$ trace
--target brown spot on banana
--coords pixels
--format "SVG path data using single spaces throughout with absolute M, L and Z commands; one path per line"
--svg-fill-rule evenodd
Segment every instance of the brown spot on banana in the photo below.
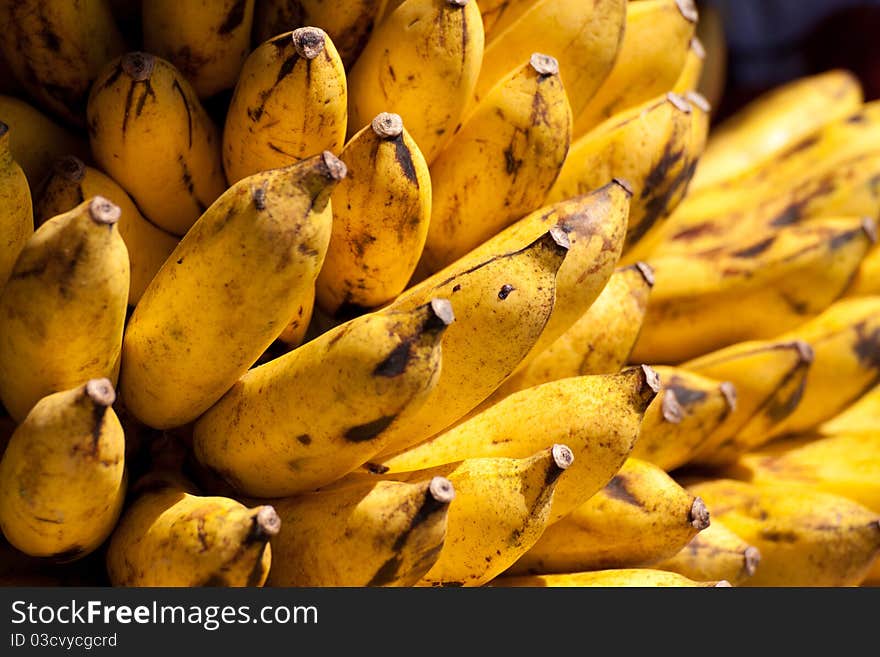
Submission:
M 373 439 L 378 436 L 393 423 L 397 415 L 390 415 L 381 417 L 375 420 L 349 428 L 344 434 L 344 438 L 351 442 L 365 442 Z
M 227 35 L 236 29 L 244 20 L 247 0 L 237 0 L 230 10 L 218 29 L 218 35 Z
M 736 258 L 752 258 L 764 252 L 770 248 L 775 241 L 775 236 L 771 236 L 750 246 L 734 252 L 731 255 Z
M 605 494 L 609 497 L 642 509 L 643 505 L 639 498 L 631 493 L 627 487 L 627 478 L 622 473 L 614 476 L 604 489 Z

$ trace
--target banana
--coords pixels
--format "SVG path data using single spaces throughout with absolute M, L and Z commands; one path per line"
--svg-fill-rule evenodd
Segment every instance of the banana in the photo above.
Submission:
M 0 294 L 0 398 L 10 415 L 21 422 L 33 406 L 45 395 L 75 387 L 92 378 L 106 377 L 116 382 L 130 279 L 127 249 L 115 226 L 120 217 L 120 209 L 103 197 L 96 196 L 45 223 L 30 237 L 18 258 L 9 280 Z
M 535 452 L 548 441 L 565 440 L 576 457 L 567 474 L 557 485 L 548 522 L 555 522 L 586 501 L 606 484 L 621 467 L 634 447 L 645 410 L 657 393 L 658 382 L 655 373 L 647 367 L 638 367 L 616 374 L 575 377 L 547 383 L 516 393 L 429 440 L 383 461 L 367 464 L 375 472 L 403 472 L 428 468 L 463 459 L 496 457 L 523 458 Z
M 374 308 L 392 300 L 405 288 L 416 266 L 427 236 L 431 212 L 432 185 L 429 170 L 418 147 L 406 130 L 398 114 L 382 113 L 347 143 L 340 156 L 347 166 L 349 176 L 336 187 L 332 196 L 333 230 L 326 258 L 316 284 L 317 303 L 329 315 L 350 313 L 356 308 Z
M 651 463 L 668 472 L 686 464 L 692 456 L 713 434 L 736 408 L 736 388 L 730 381 L 720 382 L 680 368 L 657 366 L 656 371 L 660 379 L 661 391 L 647 409 L 632 456 Z
M 739 586 L 754 575 L 760 564 L 760 551 L 739 537 L 719 521 L 713 518 L 710 526 L 697 534 L 679 553 L 655 566 L 656 568 L 673 572 L 694 580 L 726 580 L 733 586 Z
M 652 565 L 677 554 L 699 532 L 709 526 L 709 512 L 701 499 L 689 493 L 658 467 L 630 457 L 606 486 L 560 521 L 548 527 L 538 541 L 507 572 L 513 575 L 561 573 Z
M 495 86 L 467 117 L 455 134 L 431 163 L 432 207 L 427 239 L 417 272 L 419 278 L 432 274 L 459 258 L 518 219 L 540 207 L 560 171 L 569 148 L 571 112 L 559 75 L 558 62 L 549 56 L 534 52 L 525 65 L 516 69 Z
M 821 219 L 780 229 L 775 233 L 754 235 L 750 243 L 704 253 L 662 256 L 650 260 L 655 279 L 643 327 L 631 356 L 638 362 L 676 363 L 740 341 L 770 338 L 795 327 L 818 314 L 844 292 L 876 237 L 876 226 L 872 220 L 853 218 Z
M 690 92 L 696 92 L 698 88 L 706 57 L 706 52 L 702 43 L 696 34 L 691 40 L 684 65 L 678 78 L 673 86 L 672 91 L 679 94 L 684 94 Z
M 15 160 L 10 147 L 10 127 L 0 120 L 0 230 L 3 236 L 0 247 L 0 291 L 4 287 L 12 272 L 18 257 L 34 230 L 34 225 L 31 194 L 27 179 L 22 169 Z
M 232 499 L 219 496 L 201 496 L 194 493 L 190 483 L 164 473 L 158 473 L 140 481 L 135 488 L 136 497 L 122 516 L 110 539 L 106 554 L 107 569 L 112 586 L 141 587 L 187 587 L 204 586 L 245 587 L 262 586 L 267 578 L 271 563 L 270 539 L 278 533 L 281 522 L 272 505 L 262 505 L 249 508 Z
M 272 502 L 281 519 L 281 531 L 272 540 L 273 564 L 267 584 L 273 586 L 382 586 L 403 587 L 415 585 L 434 565 L 443 547 L 446 536 L 450 502 L 454 502 L 455 490 L 449 480 L 440 476 L 414 483 L 382 481 L 327 491 L 321 491 Z
M 126 245 L 130 262 L 130 282 L 128 303 L 131 307 L 136 305 L 146 288 L 180 240 L 145 219 L 127 193 L 112 179 L 96 169 L 87 166 L 75 156 L 65 156 L 56 160 L 51 172 L 44 181 L 35 204 L 35 217 L 38 224 L 46 221 L 52 217 L 70 210 L 87 198 L 100 195 L 120 207 L 121 213 L 117 226 L 119 233 Z
M 345 165 L 328 151 L 295 164 L 255 174 L 234 184 L 212 204 L 183 238 L 148 287 L 127 324 L 122 357 L 122 397 L 128 409 L 143 422 L 155 428 L 169 428 L 191 422 L 218 400 L 273 342 L 301 306 L 302 299 L 310 297 L 329 242 L 332 218 L 330 195 L 335 184 L 346 176 Z
M 48 395 L 39 401 L 16 429 L 0 462 L 0 529 L 11 544 L 26 554 L 63 562 L 76 560 L 95 550 L 111 533 L 121 510 L 125 495 L 126 476 L 124 456 L 125 442 L 122 428 L 111 406 L 116 398 L 113 386 L 108 379 L 92 379 L 78 387 Z
M 575 573 L 511 577 L 501 577 L 492 581 L 491 586 L 506 587 L 601 587 L 609 588 L 628 587 L 642 588 L 651 587 L 727 587 L 732 586 L 726 580 L 714 581 L 696 581 L 679 574 L 667 571 L 643 568 L 636 569 L 617 569 Z
M 346 68 L 349 69 L 366 44 L 375 26 L 385 11 L 387 0 L 347 0 L 343 1 L 311 0 L 258 0 L 254 20 L 254 34 L 257 42 L 261 43 L 294 28 L 309 25 L 313 25 L 324 30 L 334 43 Z
M 770 340 L 740 343 L 684 363 L 683 369 L 715 380 L 733 382 L 737 395 L 736 406 L 691 456 L 690 462 L 709 465 L 723 464 L 734 460 L 741 454 L 766 442 L 769 432 L 795 410 L 800 402 L 813 356 L 812 348 L 804 341 Z
M 249 52 L 255 0 L 228 0 L 205 2 L 180 2 L 176 0 L 152 0 L 142 4 L 142 25 L 145 50 L 169 61 L 186 77 L 199 97 L 206 98 L 234 86 L 240 70 Z
M 366 125 L 381 111 L 398 113 L 429 164 L 459 124 L 466 106 L 472 97 L 483 58 L 484 34 L 478 4 L 469 0 L 405 0 L 377 26 L 351 70 L 348 79 L 348 137 L 352 136 Z
M 315 294 L 306 294 L 302 299 L 296 313 L 291 320 L 278 337 L 280 341 L 288 347 L 293 348 L 298 346 L 307 339 L 312 320 L 315 315 Z
M 692 485 L 690 490 L 704 499 L 713 515 L 744 540 L 758 549 L 761 555 L 761 566 L 742 585 L 763 587 L 772 586 L 852 586 L 861 582 L 880 550 L 880 517 L 874 512 L 843 497 L 791 485 L 752 484 L 726 479 L 716 479 Z
M 853 280 L 846 293 L 847 296 L 853 296 L 876 295 L 880 294 L 880 247 L 875 245 L 863 260 Z
M 71 154 L 87 160 L 90 156 L 88 143 L 85 139 L 61 126 L 32 106 L 18 98 L 0 94 L 0 120 L 10 126 L 9 147 L 16 162 L 20 165 L 32 187 L 36 188 L 50 171 L 54 160 L 58 157 Z
M 647 0 L 627 5 L 624 34 L 614 66 L 587 105 L 574 119 L 573 134 L 578 138 L 613 115 L 638 105 L 673 88 L 685 64 L 698 16 L 693 0 Z
M 326 150 L 338 155 L 345 140 L 347 95 L 345 71 L 332 40 L 320 28 L 304 27 L 280 35 L 262 44 L 249 55 L 241 71 L 226 116 L 223 135 L 223 166 L 230 184 L 267 169 L 285 166 Z
M 613 67 L 623 38 L 626 9 L 626 0 L 599 0 L 587 3 L 580 0 L 539 0 L 526 7 L 526 3 L 508 3 L 508 10 L 492 35 L 487 37 L 483 60 L 475 92 L 475 99 L 477 103 L 511 70 L 511 63 L 525 60 L 536 50 L 552 56 L 558 61 L 561 76 L 571 107 L 572 116 L 577 116 L 586 106 Z M 510 4 L 518 4 L 524 7 L 512 23 L 508 19 L 515 13 Z
M 691 186 L 693 192 L 739 176 L 744 173 L 768 164 L 793 145 L 814 134 L 824 126 L 850 115 L 862 104 L 863 94 L 859 80 L 849 71 L 838 69 L 804 77 L 778 87 L 758 97 L 716 128 L 696 171 Z
M 110 63 L 95 82 L 89 96 L 87 112 L 91 149 L 98 165 L 121 185 L 131 196 L 144 216 L 167 232 L 182 236 L 206 209 L 226 188 L 221 161 L 220 143 L 216 128 L 187 81 L 169 62 L 147 53 L 131 52 Z
M 832 435 L 840 433 L 859 432 L 880 432 L 880 385 L 876 385 L 857 400 L 834 417 L 826 421 L 818 428 L 818 432 L 824 435 Z
M 125 45 L 113 19 L 108 2 L 104 0 L 82 0 L 78 2 L 52 2 L 48 0 L 5 0 L 0 7 L 0 32 L 6 36 L 0 41 L 0 46 L 14 76 L 41 105 L 68 122 L 80 126 L 84 125 L 85 105 L 91 84 L 107 62 L 123 53 Z
M 498 34 L 515 22 L 535 4 L 534 0 L 480 0 L 479 5 L 487 44 Z
M 215 406 L 196 421 L 193 432 L 194 450 L 198 460 L 218 473 L 240 492 L 259 497 L 280 497 L 298 494 L 326 485 L 361 465 L 384 447 L 388 433 L 418 412 L 438 380 L 441 369 L 441 338 L 453 320 L 450 302 L 436 299 L 412 310 L 383 310 L 351 320 L 285 355 L 247 372 Z M 316 385 L 322 374 L 329 386 Z

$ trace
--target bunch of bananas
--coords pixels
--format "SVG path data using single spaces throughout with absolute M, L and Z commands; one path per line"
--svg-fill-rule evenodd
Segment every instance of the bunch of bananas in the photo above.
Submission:
M 853 585 L 868 581 L 880 544 L 880 247 L 874 247 L 880 193 L 880 105 L 864 102 L 857 80 L 841 70 L 797 81 L 758 100 L 709 135 L 710 105 L 697 90 L 706 55 L 696 35 L 698 15 L 692 0 L 219 0 L 215 2 L 1 0 L 0 10 L 0 203 L 0 399 L 7 414 L 0 423 L 0 584 L 144 586 L 614 586 Z

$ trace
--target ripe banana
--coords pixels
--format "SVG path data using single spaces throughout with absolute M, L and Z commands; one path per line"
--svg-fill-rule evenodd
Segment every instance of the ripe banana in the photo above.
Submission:
M 131 52 L 107 65 L 93 85 L 88 99 L 87 114 L 91 149 L 97 163 L 129 193 L 145 217 L 163 229 L 176 235 L 183 235 L 206 209 L 226 188 L 221 162 L 219 135 L 186 79 L 167 61 L 146 53 Z
M 191 422 L 219 399 L 278 336 L 305 299 L 310 297 L 329 242 L 332 218 L 330 195 L 335 184 L 345 176 L 345 165 L 328 151 L 287 167 L 265 171 L 239 181 L 220 196 L 188 232 L 149 285 L 127 325 L 122 358 L 122 397 L 128 409 L 143 422 L 155 428 L 169 428 Z
M 35 204 L 35 220 L 40 224 L 57 215 L 72 209 L 84 199 L 99 195 L 120 207 L 121 213 L 117 228 L 127 248 L 130 262 L 130 282 L 128 304 L 135 307 L 146 288 L 178 243 L 179 239 L 156 226 L 143 217 L 127 193 L 112 179 L 96 169 L 87 166 L 75 156 L 65 156 L 56 160 L 51 172 L 44 181 Z
M 240 73 L 226 117 L 223 135 L 223 164 L 227 178 L 231 184 L 263 170 L 285 166 L 326 150 L 338 155 L 345 140 L 347 95 L 345 73 L 338 52 L 329 37 L 320 28 L 304 27 L 280 35 L 262 44 L 249 55 Z
M 653 565 L 676 554 L 699 532 L 709 526 L 709 513 L 702 500 L 685 490 L 659 468 L 649 463 L 629 458 L 606 486 L 560 521 L 548 527 L 536 544 L 507 571 L 511 574 L 534 574 L 565 573 Z
M 574 117 L 573 135 L 578 138 L 613 115 L 640 104 L 672 89 L 680 75 L 685 63 L 698 16 L 693 0 L 647 0 L 627 5 L 624 34 L 614 66 L 582 112 Z
M 380 586 L 403 587 L 415 585 L 436 562 L 446 539 L 448 513 L 456 493 L 449 480 L 439 476 L 413 483 L 381 481 L 306 494 L 273 502 L 281 520 L 281 532 L 271 540 L 274 559 L 268 582 L 269 586 Z
M 638 367 L 616 374 L 575 377 L 547 383 L 512 394 L 496 404 L 427 441 L 383 461 L 367 464 L 375 472 L 403 472 L 428 468 L 468 458 L 506 457 L 523 458 L 539 450 L 546 442 L 564 439 L 576 458 L 567 475 L 557 485 L 548 522 L 555 522 L 586 501 L 606 484 L 621 467 L 633 448 L 645 410 L 657 393 L 656 375 L 648 367 Z
M 753 484 L 718 478 L 691 486 L 690 490 L 704 499 L 713 515 L 739 536 L 761 552 L 761 564 L 752 577 L 742 583 L 746 586 L 852 586 L 861 582 L 880 550 L 880 517 L 874 512 L 845 498 L 792 485 Z
M 872 388 L 856 401 L 837 415 L 821 425 L 818 430 L 822 435 L 832 435 L 840 433 L 859 432 L 880 432 L 880 384 Z
M 85 103 L 92 82 L 107 62 L 123 53 L 125 45 L 113 19 L 107 0 L 81 0 L 77 2 L 52 2 L 48 0 L 5 0 L 0 7 L 0 32 L 6 36 L 0 41 L 0 48 L 15 77 L 40 104 L 68 122 L 80 126 L 84 124 Z
M 726 580 L 714 581 L 695 581 L 673 572 L 643 568 L 635 569 L 617 569 L 575 573 L 509 577 L 501 577 L 494 580 L 490 586 L 517 587 L 602 587 L 606 588 L 627 587 L 643 588 L 650 587 L 727 587 L 732 586 Z
M 233 0 L 190 2 L 175 0 L 153 0 L 142 4 L 142 25 L 145 50 L 169 61 L 186 77 L 199 97 L 206 98 L 234 86 L 240 70 L 250 50 L 251 31 L 253 23 L 254 0 Z
M 706 57 L 706 52 L 702 43 L 696 35 L 690 41 L 689 49 L 681 72 L 672 89 L 673 92 L 680 94 L 697 91 L 702 73 Z
M 336 187 L 332 196 L 333 230 L 326 258 L 316 284 L 317 302 L 327 314 L 345 316 L 357 308 L 373 308 L 392 300 L 405 288 L 416 266 L 427 236 L 431 212 L 432 187 L 430 174 L 422 155 L 397 114 L 383 113 L 374 118 L 371 124 L 358 133 L 347 143 L 340 156 L 347 166 L 349 176 Z
M 193 441 L 196 457 L 241 492 L 258 497 L 278 497 L 299 494 L 327 484 L 361 465 L 385 446 L 390 431 L 417 413 L 437 382 L 441 368 L 441 338 L 453 320 L 450 302 L 437 299 L 411 310 L 388 309 L 361 316 L 326 333 L 287 354 L 249 371 L 194 426 Z M 329 385 L 315 385 L 321 379 Z
M 111 406 L 116 398 L 113 386 L 108 379 L 91 379 L 83 385 L 45 396 L 34 406 L 13 434 L 0 463 L 0 528 L 9 542 L 24 553 L 63 562 L 76 560 L 95 550 L 112 532 L 123 504 L 126 484 L 123 430 Z
M 698 533 L 679 553 L 655 566 L 656 568 L 673 572 L 694 580 L 726 580 L 733 586 L 739 586 L 754 575 L 760 564 L 760 551 L 742 539 L 719 521 L 713 517 L 711 525 Z
M 18 257 L 34 230 L 34 225 L 31 194 L 27 179 L 22 169 L 15 160 L 10 147 L 10 127 L 0 120 L 0 232 L 3 236 L 0 242 L 0 290 L 6 285 Z
M 578 0 L 538 0 L 532 3 L 519 2 L 522 8 L 514 21 L 507 20 L 515 13 L 510 7 L 491 36 L 487 34 L 485 51 L 475 92 L 475 99 L 478 103 L 511 69 L 511 63 L 524 61 L 536 50 L 552 56 L 557 60 L 573 116 L 577 116 L 586 106 L 613 67 L 624 35 L 626 0 L 597 0 L 593 2 Z
M 349 138 L 369 123 L 378 113 L 387 111 L 399 114 L 430 165 L 443 144 L 458 126 L 465 108 L 472 97 L 483 58 L 484 34 L 478 4 L 469 0 L 405 0 L 377 26 L 351 70 L 348 79 L 349 100 L 348 113 L 348 132 Z
M 126 247 L 115 226 L 120 217 L 120 209 L 103 197 L 96 196 L 45 223 L 30 237 L 19 256 L 10 278 L 0 294 L 0 398 L 11 416 L 20 422 L 41 398 L 51 393 L 73 388 L 92 378 L 106 377 L 115 383 L 119 369 L 119 359 L 129 291 L 129 263 Z
M 736 408 L 736 388 L 730 381 L 720 382 L 680 368 L 658 366 L 656 370 L 661 384 L 661 391 L 646 411 L 638 440 L 632 453 L 633 457 L 649 462 L 668 472 L 686 464 L 702 445 L 709 439 Z
M 534 52 L 526 64 L 516 69 L 495 86 L 465 119 L 460 128 L 431 163 L 432 207 L 427 239 L 417 272 L 419 279 L 432 274 L 453 262 L 520 218 L 540 207 L 561 169 L 569 148 L 571 113 L 555 58 Z

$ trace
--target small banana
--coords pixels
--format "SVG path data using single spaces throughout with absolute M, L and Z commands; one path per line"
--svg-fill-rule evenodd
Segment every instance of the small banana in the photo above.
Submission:
M 680 94 L 697 91 L 702 73 L 706 57 L 706 52 L 702 43 L 696 35 L 691 40 L 687 56 L 680 74 L 673 87 L 673 92 Z
M 169 428 L 191 422 L 219 399 L 260 357 L 300 308 L 303 300 L 314 295 L 314 283 L 325 255 L 330 236 L 332 217 L 330 197 L 334 185 L 346 175 L 345 165 L 328 151 L 289 166 L 256 174 L 234 184 L 211 205 L 188 232 L 150 283 L 127 324 L 122 357 L 122 397 L 127 407 L 138 419 L 155 428 Z
M 679 553 L 655 566 L 656 568 L 673 572 L 694 580 L 726 580 L 733 586 L 740 586 L 749 578 L 753 576 L 760 565 L 760 551 L 742 539 L 714 517 L 710 526 L 698 533 Z
M 859 432 L 880 432 L 880 385 L 876 385 L 834 417 L 826 421 L 819 427 L 818 432 L 824 435 L 832 435 L 840 433 Z
M 92 379 L 80 386 L 45 396 L 35 405 L 14 432 L 0 462 L 0 528 L 9 542 L 24 553 L 63 562 L 76 560 L 92 552 L 109 536 L 115 525 L 124 501 L 126 480 L 123 430 L 111 406 L 116 398 L 113 386 L 108 379 Z
M 148 53 L 131 52 L 107 65 L 91 88 L 87 109 L 90 144 L 96 162 L 129 193 L 145 217 L 163 229 L 176 235 L 183 235 L 206 209 L 226 189 L 221 160 L 219 134 L 186 79 L 169 62 Z
M 18 257 L 34 230 L 34 224 L 31 193 L 27 178 L 11 152 L 10 143 L 10 127 L 0 120 L 0 232 L 4 236 L 0 240 L 0 290 L 4 287 L 12 272 Z
M 226 117 L 223 135 L 223 166 L 230 184 L 267 169 L 285 166 L 326 150 L 339 155 L 345 139 L 347 94 L 345 71 L 333 43 L 323 30 L 313 27 L 302 27 L 264 42 L 249 55 L 240 73 Z
M 635 569 L 617 569 L 592 571 L 588 572 L 515 577 L 511 576 L 498 578 L 492 581 L 491 586 L 508 587 L 600 587 L 606 588 L 629 587 L 639 588 L 654 587 L 731 587 L 730 583 L 725 580 L 715 581 L 696 581 L 670 571 L 643 568 Z
M 281 519 L 281 531 L 272 539 L 273 563 L 267 585 L 272 586 L 414 586 L 435 563 L 443 547 L 446 536 L 450 502 L 454 503 L 455 491 L 449 479 L 438 477 L 414 483 L 383 481 L 302 495 L 272 502 Z
M 41 398 L 51 393 L 73 388 L 92 378 L 106 377 L 115 383 L 119 369 L 119 359 L 128 298 L 130 273 L 127 249 L 116 227 L 121 209 L 102 197 L 96 196 L 51 219 L 32 234 L 18 258 L 9 280 L 0 295 L 0 398 L 12 417 L 20 422 Z

